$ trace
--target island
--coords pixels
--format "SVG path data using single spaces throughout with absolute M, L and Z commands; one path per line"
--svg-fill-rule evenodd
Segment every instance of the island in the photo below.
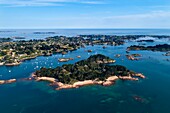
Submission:
M 139 80 L 139 78 L 145 78 L 145 76 L 143 74 L 134 72 L 134 71 L 129 70 L 125 67 L 120 65 L 110 65 L 116 62 L 115 61 L 115 60 L 101 54 L 96 54 L 98 55 L 93 55 L 91 56 L 87 59 L 79 61 L 74 64 L 64 64 L 63 66 L 54 68 L 55 69 L 49 68 L 44 68 L 44 67 L 39 70 L 38 70 L 32 74 L 32 76 L 35 80 L 40 81 L 48 81 L 52 83 L 50 85 L 56 86 L 56 88 L 57 90 L 70 88 L 77 88 L 83 86 L 97 84 L 95 85 L 109 86 L 115 83 L 115 81 L 119 79 L 122 80 Z
M 55 34 L 55 32 L 33 32 L 33 34 Z
M 156 51 L 165 52 L 170 51 L 170 45 L 166 44 L 162 44 L 162 46 L 160 43 L 159 45 L 151 46 L 146 46 L 148 47 L 142 46 L 133 45 L 127 48 L 127 51 L 134 50 L 147 50 Z
M 14 36 L 16 37 L 11 37 L 15 39 L 21 39 L 19 40 L 23 39 L 27 39 L 25 37 L 21 36 Z
M 139 57 L 143 56 L 139 54 L 129 54 L 131 55 L 128 54 L 126 55 L 127 59 L 132 60 L 139 60 Z
M 67 62 L 71 60 L 75 60 L 72 58 L 59 58 L 58 61 L 61 62 Z
M 137 42 L 154 42 L 154 40 L 150 39 L 146 40 L 137 40 Z
M 31 40 L 25 41 L 27 40 L 12 41 L 9 39 L 7 40 L 3 39 L 3 43 L 1 40 L 0 45 L 0 65 L 10 66 L 14 66 L 19 65 L 24 61 L 26 60 L 33 59 L 39 56 L 50 56 L 54 54 L 60 54 L 64 55 L 68 53 L 69 51 L 71 52 L 76 50 L 82 47 L 83 49 L 85 46 L 86 45 L 91 45 L 104 44 L 117 45 L 124 44 L 124 40 L 123 39 L 111 36 L 103 35 L 91 35 L 85 36 L 87 35 L 83 35 L 81 36 L 69 37 L 63 36 L 59 36 L 49 37 L 43 40 L 42 39 L 36 40 Z M 68 61 L 68 59 L 59 59 L 59 61 Z M 92 50 L 87 50 L 87 52 L 92 52 Z

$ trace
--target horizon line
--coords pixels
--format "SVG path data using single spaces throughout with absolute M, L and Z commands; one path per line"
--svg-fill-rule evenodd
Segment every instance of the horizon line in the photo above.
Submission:
M 8 29 L 25 29 L 25 30 L 29 29 L 27 30 L 32 29 L 54 29 L 58 30 L 56 29 L 61 30 L 59 29 L 63 30 L 67 30 L 68 29 L 68 30 L 75 29 L 83 29 L 81 30 L 86 29 L 92 30 L 95 29 L 101 30 L 108 29 L 108 30 L 111 29 L 109 30 L 116 29 L 154 29 L 152 30 L 156 29 L 154 30 L 159 29 L 157 30 L 162 29 L 170 29 L 170 28 L 4 28 L 0 28 L 1 30 L 5 29 L 3 30 Z

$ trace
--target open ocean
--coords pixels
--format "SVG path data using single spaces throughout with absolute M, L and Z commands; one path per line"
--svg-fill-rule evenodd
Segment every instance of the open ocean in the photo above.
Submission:
M 0 29 L 0 38 L 13 37 L 25 37 L 27 39 L 43 39 L 50 36 L 62 35 L 67 36 L 87 35 L 91 34 L 95 34 L 112 35 L 170 35 L 170 29 Z M 35 32 L 39 32 L 42 34 L 35 34 Z M 46 33 L 48 32 L 51 32 L 51 34 Z
M 101 45 L 90 46 L 71 52 L 66 55 L 57 54 L 47 57 L 41 56 L 34 59 L 25 61 L 21 65 L 12 67 L 0 66 L 0 79 L 21 78 L 29 77 L 31 73 L 43 67 L 49 67 L 53 68 L 65 64 L 65 63 L 58 62 L 57 58 L 66 57 L 71 57 L 76 59 L 66 63 L 74 63 L 80 60 L 88 58 L 91 55 L 100 53 L 110 57 L 116 60 L 116 64 L 124 65 L 129 69 L 139 72 L 143 73 L 147 78 L 137 81 L 117 81 L 116 84 L 108 87 L 98 86 L 97 85 L 82 87 L 83 88 L 62 90 L 57 91 L 50 87 L 47 82 L 25 81 L 21 81 L 11 84 L 0 85 L 0 113 L 170 113 L 170 92 L 169 88 L 170 84 L 170 63 L 164 59 L 170 58 L 170 56 L 163 56 L 164 52 L 138 51 L 133 51 L 130 53 L 138 53 L 142 55 L 142 58 L 138 61 L 131 61 L 126 59 L 126 47 L 139 43 L 132 41 L 124 45 L 118 46 L 108 46 L 104 50 Z M 40 30 L 36 29 L 24 30 L 11 30 L 7 29 L 5 30 L 0 30 L 0 38 L 9 37 L 16 37 L 21 36 L 27 39 L 43 39 L 50 36 L 60 35 L 73 36 L 83 34 L 95 34 L 118 35 L 170 35 L 170 30 L 157 29 L 153 30 L 139 29 L 135 30 L 121 29 L 110 29 L 90 30 L 86 29 L 82 30 L 77 29 L 71 30 L 52 30 L 48 29 Z M 165 39 L 159 40 L 159 39 L 152 43 L 146 42 L 145 44 L 148 45 L 164 44 L 166 43 L 170 44 L 170 40 Z M 143 102 L 136 101 L 133 97 L 135 96 L 139 96 L 143 98 Z M 34 34 L 34 32 L 55 32 L 55 34 Z M 117 54 L 121 54 L 121 58 L 115 58 L 114 55 Z M 94 51 L 91 53 L 83 52 L 89 49 Z M 79 55 L 83 57 L 79 59 L 75 57 Z

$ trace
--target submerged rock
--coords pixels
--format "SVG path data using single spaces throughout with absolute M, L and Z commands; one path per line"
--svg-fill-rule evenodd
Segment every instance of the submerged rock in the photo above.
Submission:
M 115 57 L 119 58 L 121 55 L 120 54 L 116 54 Z
M 133 99 L 137 101 L 138 102 L 145 104 L 147 104 L 151 102 L 147 99 L 140 96 L 135 95 L 134 97 L 133 95 Z
M 87 52 L 92 52 L 92 50 L 87 50 Z

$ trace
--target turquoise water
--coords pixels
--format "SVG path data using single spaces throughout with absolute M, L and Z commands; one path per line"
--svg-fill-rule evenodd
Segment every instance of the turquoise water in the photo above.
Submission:
M 74 63 L 80 60 L 88 58 L 91 55 L 100 53 L 108 56 L 116 60 L 116 64 L 120 64 L 125 66 L 128 68 L 137 72 L 142 72 L 147 78 L 143 80 L 135 81 L 117 81 L 116 84 L 109 87 L 95 86 L 88 86 L 76 89 L 61 90 L 57 91 L 50 87 L 47 82 L 23 81 L 19 81 L 15 83 L 11 84 L 0 85 L 0 113 L 88 113 L 152 113 L 170 113 L 170 96 L 169 98 L 170 92 L 169 88 L 170 84 L 170 62 L 164 60 L 170 57 L 164 56 L 162 52 L 140 51 L 133 51 L 130 53 L 138 53 L 143 55 L 139 61 L 130 61 L 126 59 L 125 54 L 126 47 L 132 44 L 138 44 L 135 42 L 130 42 L 126 44 L 121 46 L 109 46 L 105 49 L 102 48 L 102 46 L 87 46 L 86 48 L 82 48 L 76 51 L 71 52 L 64 56 L 57 54 L 52 56 L 46 57 L 41 56 L 35 59 L 25 61 L 21 65 L 14 67 L 10 67 L 0 66 L 0 79 L 21 78 L 29 77 L 31 73 L 43 67 L 51 67 L 51 68 L 65 64 L 66 63 L 59 63 L 57 59 L 63 57 L 71 57 L 75 59 L 67 63 Z M 170 43 L 166 39 L 161 41 L 157 41 L 154 43 L 145 43 L 148 45 L 154 45 L 160 43 Z M 143 98 L 143 102 L 137 101 L 132 97 L 139 96 Z M 93 52 L 91 54 L 84 51 L 92 48 Z M 121 58 L 115 58 L 114 55 L 117 54 L 121 54 Z M 79 54 L 81 57 L 80 59 L 76 58 Z

